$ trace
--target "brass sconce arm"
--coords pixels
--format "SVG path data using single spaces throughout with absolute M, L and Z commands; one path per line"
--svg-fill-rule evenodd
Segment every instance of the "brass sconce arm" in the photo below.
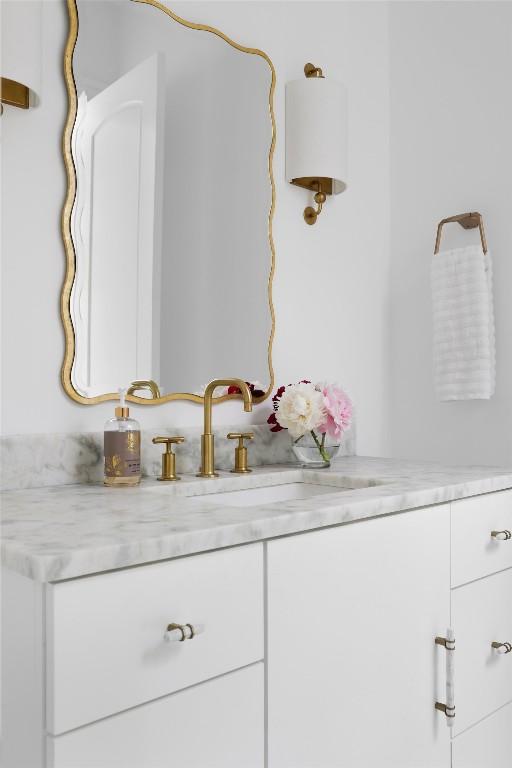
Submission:
M 312 225 L 316 222 L 318 216 L 321 212 L 324 204 L 326 200 L 326 194 L 322 191 L 322 187 L 321 182 L 318 182 L 317 185 L 318 190 L 314 196 L 314 200 L 317 205 L 317 210 L 310 206 L 306 207 L 304 211 L 304 218 L 307 224 Z

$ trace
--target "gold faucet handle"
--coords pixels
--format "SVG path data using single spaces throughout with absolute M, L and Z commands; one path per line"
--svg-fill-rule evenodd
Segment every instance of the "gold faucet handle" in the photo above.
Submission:
M 167 437 L 161 436 L 157 436 L 152 439 L 153 444 L 162 444 L 166 445 L 166 450 L 162 455 L 162 475 L 156 479 L 163 481 L 175 481 L 180 479 L 176 474 L 176 457 L 172 450 L 172 445 L 185 442 L 185 438 L 182 436 L 171 436 Z
M 243 448 L 243 440 L 248 439 L 254 439 L 254 432 L 238 433 L 234 433 L 230 432 L 227 436 L 228 439 L 239 439 L 239 446 Z
M 155 437 L 151 440 L 155 444 L 167 444 L 169 450 L 173 450 L 169 447 L 173 444 L 179 444 L 185 442 L 185 437 L 181 436 L 172 436 L 168 437 L 160 436 Z
M 254 433 L 250 432 L 242 433 L 233 433 L 229 432 L 227 436 L 228 439 L 238 439 L 239 443 L 235 450 L 235 467 L 230 471 L 234 473 L 248 473 L 252 471 L 248 466 L 248 456 L 247 449 L 244 444 L 244 440 L 249 440 L 254 438 Z

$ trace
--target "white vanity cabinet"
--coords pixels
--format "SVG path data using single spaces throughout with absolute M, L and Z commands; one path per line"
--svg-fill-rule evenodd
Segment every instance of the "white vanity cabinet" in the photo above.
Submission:
M 3 568 L 2 703 L 1 768 L 197 768 L 509 768 L 512 764 L 512 652 L 502 653 L 491 644 L 512 642 L 512 517 L 512 489 L 452 502 L 311 530 L 262 541 L 68 580 L 41 583 Z M 455 631 L 455 718 L 452 729 L 434 703 L 446 701 L 446 649 L 434 641 L 450 626 Z M 164 637 L 169 623 L 190 624 L 204 631 L 183 642 L 170 643 Z
M 435 635 L 444 634 L 450 618 L 450 579 L 449 506 L 442 506 L 300 535 L 268 543 L 268 624 L 269 768 L 370 768 L 442 768 L 450 765 L 450 739 L 444 716 L 434 710 L 434 701 L 444 699 L 444 650 L 434 644 Z

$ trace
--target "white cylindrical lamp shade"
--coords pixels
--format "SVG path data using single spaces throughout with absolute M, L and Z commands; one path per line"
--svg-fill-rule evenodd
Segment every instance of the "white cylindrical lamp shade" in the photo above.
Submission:
M 339 194 L 347 188 L 347 102 L 346 89 L 342 84 L 327 78 L 311 77 L 293 81 L 286 84 L 286 176 L 288 181 L 309 188 L 314 188 L 311 184 L 312 179 L 332 179 L 332 189 L 323 189 L 326 193 Z

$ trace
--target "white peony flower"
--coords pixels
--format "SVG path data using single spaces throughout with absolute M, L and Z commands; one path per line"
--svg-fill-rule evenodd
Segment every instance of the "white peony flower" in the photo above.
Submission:
M 315 389 L 313 384 L 301 382 L 287 387 L 280 400 L 276 416 L 279 423 L 283 428 L 287 428 L 294 439 L 302 437 L 305 433 L 315 429 L 325 421 L 326 415 L 323 394 Z

